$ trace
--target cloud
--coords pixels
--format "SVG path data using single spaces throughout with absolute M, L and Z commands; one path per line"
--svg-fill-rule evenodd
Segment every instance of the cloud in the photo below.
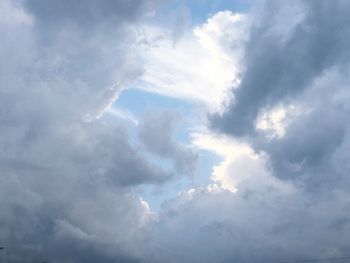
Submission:
M 122 109 L 115 107 L 111 107 L 105 112 L 108 113 L 109 113 L 123 120 L 125 120 L 132 123 L 132 124 L 136 126 L 140 123 L 139 122 L 135 116 L 133 116 L 133 114 L 123 109 Z
M 190 32 L 185 32 L 174 48 L 172 33 L 156 26 L 139 27 L 138 21 L 152 12 L 153 1 L 92 1 L 80 2 L 31 0 L 15 1 L 5 0 L 0 2 L 0 33 L 3 37 L 0 47 L 0 131 L 0 240 L 6 248 L 8 262 L 38 261 L 61 262 L 192 262 L 278 262 L 286 260 L 349 256 L 349 157 L 350 135 L 349 131 L 348 44 L 349 3 L 345 1 L 289 1 L 285 3 L 266 1 L 249 14 L 239 15 L 227 11 L 216 14 Z M 113 111 L 112 104 L 130 83 L 150 91 L 201 102 L 220 112 L 211 119 L 214 128 L 226 135 L 210 131 L 193 135 L 193 144 L 197 149 L 213 151 L 223 159 L 212 171 L 212 184 L 183 191 L 177 196 L 164 202 L 158 214 L 152 213 L 146 202 L 137 194 L 140 186 L 147 184 L 161 184 L 172 178 L 170 174 L 154 164 L 119 122 L 104 113 Z M 174 131 L 178 117 L 171 112 L 147 114 L 136 128 L 144 148 L 153 154 L 173 161 L 179 173 L 191 172 L 196 158 L 193 149 L 176 142 Z M 221 104 L 227 97 L 232 98 L 231 105 Z M 118 115 L 133 120 L 124 112 L 113 112 Z
M 283 4 L 277 3 L 266 4 L 252 24 L 249 41 L 245 47 L 245 70 L 242 76 L 241 83 L 237 89 L 233 89 L 234 99 L 223 115 L 213 117 L 214 126 L 225 132 L 240 135 L 250 134 L 254 132 L 254 123 L 260 110 L 266 107 L 273 106 L 279 102 L 294 98 L 308 88 L 316 78 L 320 76 L 328 69 L 335 67 L 341 67 L 347 64 L 349 60 L 349 53 L 346 47 L 349 43 L 348 31 L 346 26 L 349 22 L 347 1 L 337 1 L 333 3 L 326 1 L 316 2 L 299 1 L 289 2 Z
M 95 262 L 101 260 L 112 263 L 115 259 L 124 262 L 137 262 L 135 253 L 130 243 L 137 238 L 136 233 L 147 221 L 150 216 L 149 210 L 145 208 L 140 199 L 121 188 L 117 189 L 92 179 L 87 180 L 82 176 L 77 178 L 70 174 L 70 182 L 65 178 L 61 178 L 35 177 L 41 181 L 27 180 L 20 175 L 9 175 L 1 178 L 2 189 L 1 194 L 1 219 L 3 223 L 1 229 L 2 246 L 5 246 L 8 261 L 13 262 L 30 260 L 60 262 L 70 262 L 73 258 L 75 262 Z
M 186 32 L 190 26 L 191 22 L 191 11 L 187 5 L 183 4 L 177 9 L 175 16 L 174 26 L 172 34 L 173 40 L 174 45 L 178 44 L 177 43 Z
M 33 82 L 38 82 L 43 86 L 50 84 L 51 90 L 55 90 L 56 94 L 62 96 L 68 106 L 81 108 L 79 114 L 83 114 L 87 118 L 93 118 L 99 115 L 115 101 L 122 89 L 142 73 L 142 67 L 137 56 L 137 51 L 132 47 L 136 40 L 135 23 L 146 15 L 152 9 L 153 1 L 124 1 L 118 2 L 105 0 L 101 1 L 87 1 L 82 4 L 68 1 L 55 1 L 51 3 L 44 1 L 29 1 L 23 1 L 23 8 L 31 18 L 33 24 L 28 33 L 33 45 L 38 45 L 29 53 L 34 57 L 27 62 L 33 71 L 30 77 Z
M 34 16 L 39 28 L 43 30 L 41 33 L 47 34 L 56 33 L 61 30 L 66 30 L 67 27 L 75 27 L 79 30 L 86 31 L 85 33 L 97 34 L 96 30 L 105 29 L 113 27 L 120 27 L 120 24 L 126 24 L 129 22 L 133 22 L 143 16 L 152 14 L 154 10 L 156 1 L 151 0 L 149 1 L 138 1 L 134 0 L 128 1 L 122 1 L 102 0 L 104 1 L 90 0 L 86 1 L 82 4 L 69 1 L 68 0 L 49 2 L 42 0 L 24 0 L 24 7 Z M 50 32 L 52 30 L 55 32 Z
M 331 2 L 325 1 L 288 1 L 284 2 L 264 1 L 257 5 L 250 15 L 249 40 L 244 46 L 244 57 L 239 85 L 231 88 L 232 100 L 222 112 L 211 116 L 210 121 L 215 131 L 195 135 L 193 143 L 199 148 L 210 150 L 224 159 L 214 168 L 211 174 L 216 183 L 206 187 L 200 187 L 181 192 L 179 196 L 165 202 L 158 220 L 149 225 L 148 234 L 153 240 L 146 245 L 145 262 L 207 262 L 277 262 L 349 256 L 350 250 L 348 240 L 350 228 L 348 213 L 349 205 L 349 122 L 349 53 L 347 47 L 349 43 L 349 2 L 340 0 Z
M 139 231 L 151 215 L 144 201 L 131 191 L 130 187 L 145 184 L 160 184 L 169 179 L 170 175 L 151 162 L 139 150 L 137 146 L 130 143 L 127 131 L 117 122 L 112 122 L 102 114 L 115 100 L 123 89 L 140 74 L 140 65 L 132 45 L 136 40 L 132 27 L 150 11 L 143 7 L 151 5 L 152 1 L 89 1 L 83 2 L 57 1 L 1 1 L 0 30 L 2 37 L 0 52 L 2 59 L 0 69 L 0 129 L 2 133 L 0 140 L 0 170 L 1 176 L 0 193 L 1 197 L 0 232 L 1 245 L 6 247 L 8 262 L 22 262 L 28 260 L 58 262 L 114 262 L 138 262 L 133 245 Z
M 173 111 L 165 111 L 157 114 L 148 114 L 143 120 L 139 127 L 139 138 L 147 150 L 163 158 L 167 158 L 173 161 L 176 171 L 181 174 L 193 174 L 196 164 L 197 157 L 193 150 L 176 142 L 173 134 L 176 126 L 180 119 L 180 115 Z
M 233 85 L 237 85 L 238 77 L 240 70 L 239 66 L 241 61 L 243 44 L 247 39 L 246 30 L 248 22 L 246 18 L 243 14 L 235 14 L 229 11 L 224 11 L 216 14 L 211 17 L 203 24 L 193 28 L 191 32 L 185 32 L 180 40 L 174 47 L 172 33 L 159 27 L 153 26 L 144 27 L 144 30 L 139 33 L 140 42 L 144 47 L 145 50 L 143 56 L 145 63 L 144 72 L 137 86 L 138 88 L 168 96 L 184 99 L 205 105 L 210 111 L 221 109 L 221 105 L 222 101 L 227 99 L 227 91 Z
M 278 262 L 324 258 L 335 258 L 346 257 L 349 253 L 348 238 L 350 230 L 349 218 L 347 214 L 349 207 L 349 193 L 348 189 L 349 179 L 347 175 L 339 176 L 340 168 L 343 174 L 349 167 L 343 161 L 349 156 L 344 152 L 349 143 L 336 150 L 336 156 L 332 156 L 332 162 L 337 159 L 338 169 L 332 170 L 322 170 L 328 163 L 318 169 L 308 173 L 310 180 L 306 180 L 308 188 L 295 183 L 284 176 L 278 178 L 269 164 L 270 158 L 277 161 L 293 154 L 293 148 L 290 154 L 286 149 L 294 146 L 289 145 L 275 155 L 270 156 L 255 152 L 250 146 L 227 136 L 208 132 L 194 134 L 193 142 L 197 147 L 211 151 L 222 157 L 223 161 L 213 167 L 212 178 L 215 183 L 206 187 L 198 187 L 182 192 L 176 197 L 164 202 L 158 220 L 148 225 L 145 234 L 151 242 L 147 242 L 144 262 L 179 262 Z M 321 146 L 317 143 L 308 145 L 304 142 L 306 150 Z
M 268 154 L 275 176 L 289 180 L 294 180 L 308 188 L 320 184 L 325 186 L 331 181 L 333 186 L 338 179 L 333 156 L 342 144 L 347 133 L 347 107 L 335 100 L 335 94 L 348 93 L 344 83 L 347 79 L 345 69 L 349 64 L 349 53 L 347 48 L 349 40 L 346 24 L 349 24 L 348 1 L 336 1 L 332 4 L 326 1 L 315 3 L 305 1 L 289 2 L 282 5 L 277 3 L 271 4 L 267 1 L 255 14 L 250 31 L 249 41 L 245 47 L 244 69 L 239 86 L 232 88 L 233 100 L 223 113 L 211 116 L 212 126 L 221 132 L 244 138 L 252 144 L 255 151 L 262 151 Z M 290 12 L 294 16 L 287 16 Z
M 146 262 L 163 262 L 165 258 L 170 262 L 176 262 L 180 260 L 184 262 L 270 262 L 293 261 L 299 259 L 325 258 L 347 256 L 349 251 L 348 240 L 349 230 L 348 217 L 345 211 L 348 207 L 348 202 L 342 198 L 349 195 L 344 192 L 318 199 L 309 198 L 300 194 L 299 190 L 286 192 L 274 187 L 269 187 L 263 182 L 259 182 L 254 190 L 243 187 L 237 192 L 233 193 L 213 187 L 206 189 L 193 189 L 168 202 L 159 221 L 150 227 L 149 234 L 153 237 L 147 245 Z
M 219 156 L 223 160 L 218 164 L 213 167 L 211 179 L 223 189 L 233 192 L 235 192 L 242 188 L 251 188 L 252 191 L 256 191 L 263 187 L 274 187 L 286 191 L 290 191 L 290 186 L 271 176 L 270 176 L 267 156 L 262 153 L 258 154 L 247 144 L 233 139 L 233 138 L 220 134 L 216 134 L 209 131 L 192 134 L 193 139 L 192 143 L 199 149 L 212 152 Z

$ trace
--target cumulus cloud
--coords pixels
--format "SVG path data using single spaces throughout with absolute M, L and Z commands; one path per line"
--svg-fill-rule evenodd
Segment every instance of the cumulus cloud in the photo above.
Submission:
M 219 164 L 214 166 L 212 170 L 212 175 L 211 179 L 223 189 L 235 192 L 244 187 L 250 187 L 253 191 L 257 190 L 261 187 L 275 187 L 283 189 L 287 192 L 290 186 L 270 176 L 268 166 L 268 159 L 266 155 L 262 153 L 258 154 L 247 144 L 233 139 L 233 138 L 215 133 L 207 132 L 197 133 L 193 134 L 193 144 L 199 149 L 212 152 L 219 156 L 222 160 Z

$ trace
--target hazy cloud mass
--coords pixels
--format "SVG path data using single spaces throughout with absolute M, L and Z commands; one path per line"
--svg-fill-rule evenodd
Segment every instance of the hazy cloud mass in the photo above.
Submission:
M 220 263 L 303 262 L 298 260 L 329 259 L 322 262 L 347 262 L 350 255 L 350 12 L 350 0 L 228 1 L 89 0 L 83 1 L 53 0 L 0 0 L 0 248 L 0 262 L 95 263 L 102 262 L 129 263 Z

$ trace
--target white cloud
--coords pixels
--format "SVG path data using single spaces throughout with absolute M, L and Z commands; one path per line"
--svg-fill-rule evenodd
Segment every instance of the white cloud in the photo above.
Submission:
M 291 104 L 289 105 L 278 105 L 269 110 L 262 111 L 259 115 L 256 122 L 256 129 L 265 132 L 268 139 L 279 138 L 284 136 L 288 127 L 288 125 L 292 123 L 294 119 L 301 115 L 306 115 L 310 113 L 310 109 L 305 106 Z
M 144 69 L 144 73 L 137 87 L 145 90 L 162 94 L 168 96 L 178 97 L 197 102 L 203 103 L 211 109 L 216 111 L 220 109 L 224 101 L 227 100 L 227 90 L 238 84 L 239 80 L 238 74 L 241 70 L 241 61 L 243 53 L 243 44 L 247 38 L 247 34 L 246 30 L 248 22 L 247 18 L 241 14 L 235 14 L 229 11 L 224 11 L 216 14 L 210 18 L 202 25 L 196 27 L 190 32 L 185 33 L 174 47 L 171 33 L 161 28 L 152 26 L 146 27 L 140 32 L 140 43 L 144 45 L 145 51 L 143 57 L 145 64 Z
M 263 153 L 258 154 L 246 143 L 235 140 L 230 137 L 209 132 L 205 133 L 197 133 L 193 134 L 193 144 L 201 150 L 208 150 L 220 156 L 223 160 L 217 165 L 213 166 L 212 176 L 212 180 L 218 184 L 224 189 L 234 192 L 243 188 L 250 188 L 259 191 L 259 188 L 267 185 L 275 187 L 288 192 L 293 188 L 286 183 L 280 181 L 272 176 L 269 171 L 267 163 L 268 157 Z

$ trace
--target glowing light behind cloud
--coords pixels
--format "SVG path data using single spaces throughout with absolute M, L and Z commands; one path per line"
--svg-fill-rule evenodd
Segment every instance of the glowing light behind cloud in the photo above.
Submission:
M 207 20 L 205 24 L 195 27 L 191 32 L 187 32 L 174 46 L 172 38 L 171 32 L 158 27 L 152 26 L 146 27 L 140 30 L 140 38 L 139 43 L 144 46 L 145 51 L 143 57 L 145 63 L 144 68 L 144 73 L 137 87 L 152 92 L 160 93 L 164 95 L 182 98 L 196 102 L 202 103 L 207 106 L 211 110 L 217 111 L 221 109 L 224 104 L 229 98 L 227 92 L 228 90 L 239 83 L 239 74 L 241 70 L 241 61 L 243 53 L 243 44 L 246 40 L 247 36 L 246 31 L 248 21 L 244 15 L 238 14 L 234 14 L 229 11 L 224 11 L 216 14 Z

